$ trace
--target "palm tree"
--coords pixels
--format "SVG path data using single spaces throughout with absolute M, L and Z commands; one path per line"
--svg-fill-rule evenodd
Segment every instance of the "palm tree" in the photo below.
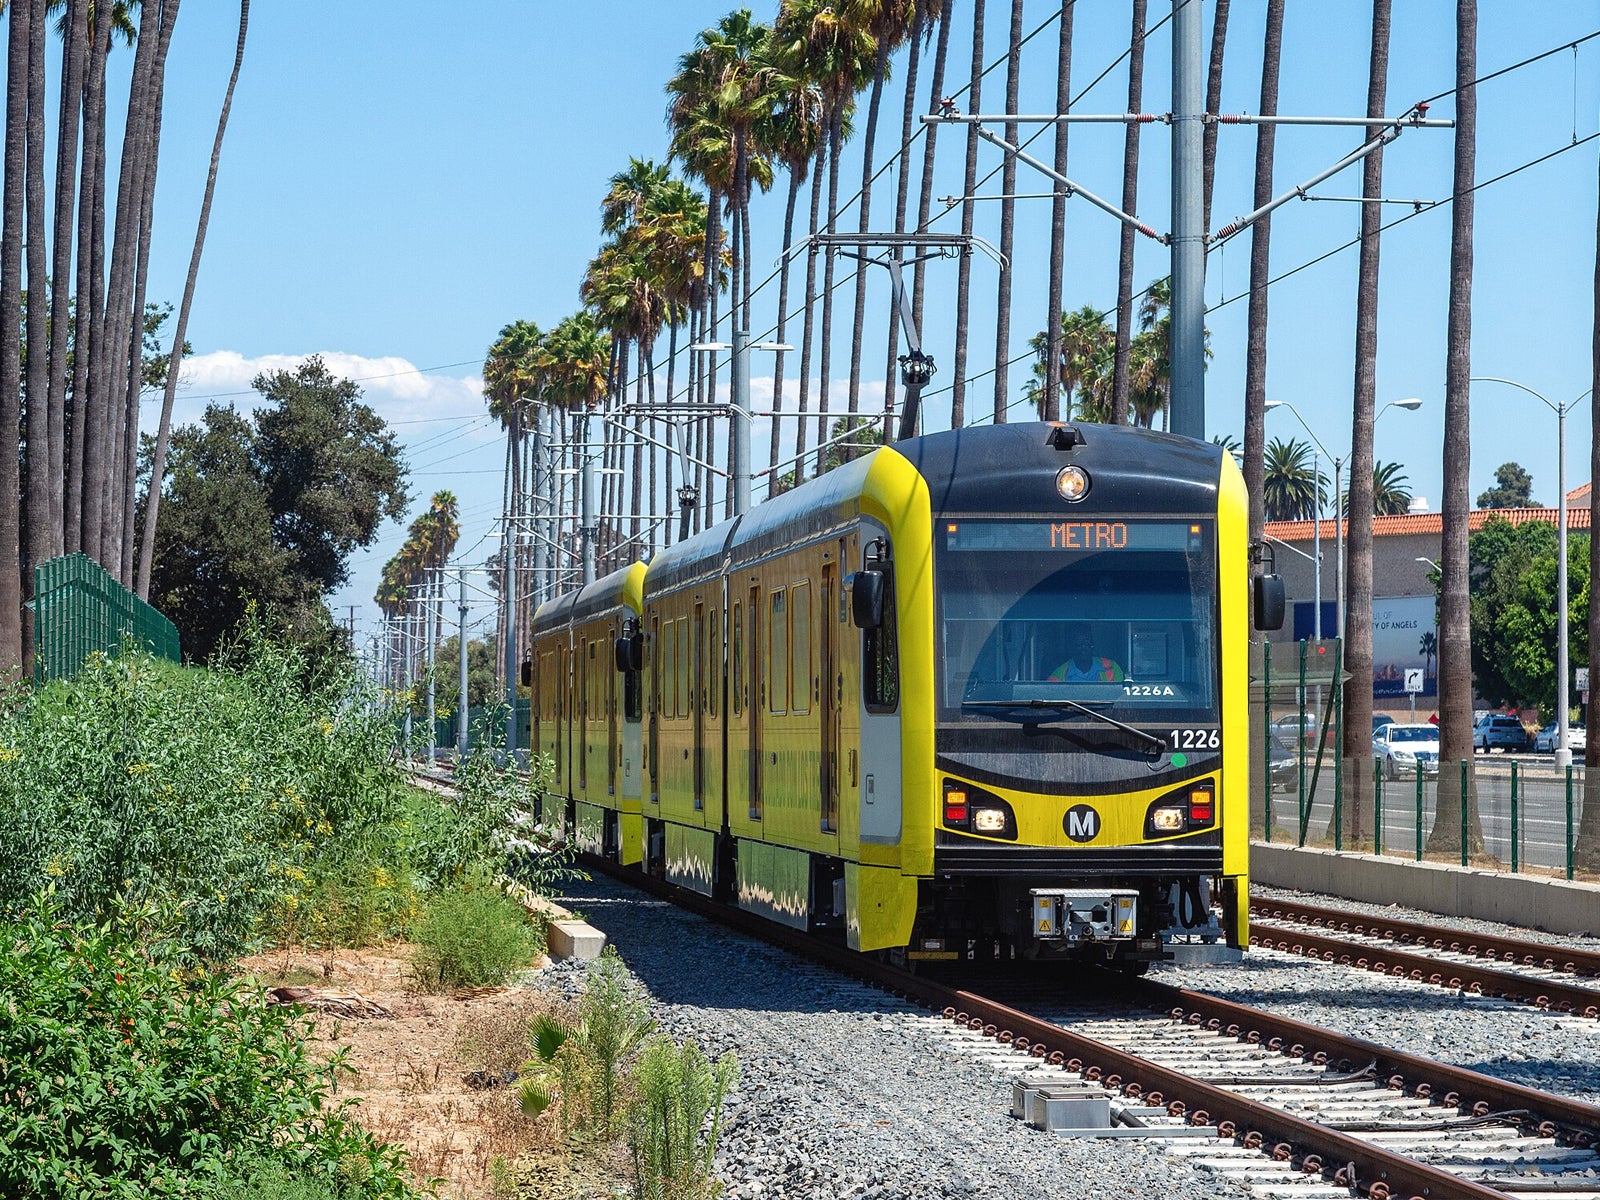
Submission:
M 1011 259 L 1014 251 L 1015 221 L 1016 158 L 1008 152 L 1002 164 L 1000 235 L 1000 261 L 997 284 L 996 340 L 995 346 L 993 419 L 996 424 L 1004 423 L 1009 399 L 1008 364 L 1010 349 L 1011 296 L 1012 292 Z M 1018 104 L 1021 48 L 1023 0 L 1012 0 L 1008 42 L 1005 112 L 1016 113 Z M 1004 139 L 1014 146 L 1019 141 L 1018 124 L 1008 121 L 1004 127 Z M 1058 136 L 1065 126 L 1058 126 Z M 1063 15 L 1072 9 L 1068 5 Z
M 1066 194 L 1058 187 L 1052 199 L 1050 264 L 1047 285 L 1047 314 L 1061 312 L 1064 263 Z M 1059 20 L 1056 113 L 1065 113 L 1070 105 L 1071 94 L 1070 75 L 1074 6 L 1064 6 Z M 1045 378 L 1040 414 L 1043 420 L 1055 420 L 1060 418 L 1059 383 L 1053 374 Z M 1068 164 L 1068 126 L 1059 121 L 1055 128 L 1054 157 L 1053 168 L 1064 175 Z M 1060 347 L 1046 344 L 1044 355 L 1046 362 L 1059 359 Z M 1047 343 L 1056 341 L 1059 335 L 1055 326 L 1050 324 Z
M 1213 28 L 1208 69 L 1205 111 L 1214 116 L 1220 113 L 1222 77 L 1230 0 L 1215 0 Z M 1203 211 L 1202 230 L 1210 231 L 1216 148 L 1219 126 L 1216 122 L 1208 122 L 1204 127 L 1202 138 L 1203 180 Z M 1133 212 L 1132 208 L 1124 205 L 1124 211 Z
M 1265 517 L 1264 466 L 1265 423 L 1267 298 L 1268 294 L 1270 215 L 1256 222 L 1252 229 L 1250 280 L 1251 291 L 1248 309 L 1243 431 L 1244 453 L 1243 473 L 1249 500 L 1248 538 L 1252 544 L 1261 542 Z M 1259 114 L 1276 115 L 1282 44 L 1284 0 L 1268 0 L 1265 27 Z M 1254 185 L 1255 207 L 1265 205 L 1271 198 L 1275 141 L 1273 124 L 1258 126 Z M 1252 628 L 1252 641 L 1262 642 L 1265 636 Z
M 956 325 L 953 368 L 954 376 L 951 386 L 951 428 L 958 428 L 965 424 L 965 389 L 971 272 L 971 255 L 961 255 L 958 268 Z M 984 67 L 983 53 L 985 9 L 986 0 L 973 0 L 973 42 L 968 97 L 968 103 L 973 112 L 981 112 L 981 86 Z M 964 238 L 972 236 L 975 216 L 973 198 L 977 184 L 978 135 L 976 126 L 968 126 L 961 231 Z
M 1367 729 L 1371 719 L 1373 651 L 1371 637 L 1372 587 L 1372 514 L 1408 509 L 1410 494 L 1390 496 L 1389 484 L 1404 482 L 1395 463 L 1385 466 L 1391 477 L 1382 480 L 1383 508 L 1379 508 L 1380 476 L 1373 454 L 1376 382 L 1380 203 L 1363 204 L 1356 318 L 1354 396 L 1351 439 L 1349 520 L 1346 547 L 1346 609 L 1344 654 L 1351 678 L 1344 688 L 1345 731 L 1343 755 L 1364 765 L 1370 750 Z M 1391 0 L 1374 0 L 1367 109 L 1368 117 L 1381 117 L 1385 111 Z M 1382 148 L 1363 161 L 1363 195 L 1376 197 L 1382 194 Z M 1369 773 L 1365 769 L 1348 774 L 1356 781 L 1352 807 L 1353 835 L 1359 840 L 1361 812 Z M 1387 507 L 1394 499 L 1401 502 L 1398 508 Z M 1363 483 L 1372 480 L 1370 496 Z M 1379 131 L 1369 126 L 1369 139 Z
M 1064 389 L 1066 402 L 1058 408 L 1071 421 L 1075 408 L 1078 420 L 1104 421 L 1110 413 L 1102 401 L 1106 395 L 1105 379 L 1109 356 L 1114 346 L 1114 335 L 1101 312 L 1092 305 L 1084 305 L 1077 310 L 1061 314 L 1060 324 L 1053 339 L 1041 331 L 1029 341 L 1038 357 L 1034 369 L 1036 379 L 1047 383 L 1030 384 L 1030 394 L 1042 420 L 1056 419 L 1048 415 L 1048 388 Z M 1051 341 L 1055 342 L 1056 370 L 1052 372 L 1048 367 Z
M 20 547 L 19 473 L 22 340 L 22 269 L 24 234 L 24 186 L 27 163 L 26 138 L 32 5 L 12 0 L 9 27 L 3 196 L 0 200 L 0 667 L 8 684 L 20 669 L 22 658 Z
M 888 74 L 889 57 L 910 35 L 917 18 L 916 0 L 852 0 L 849 17 L 873 39 L 872 80 L 862 152 L 862 182 L 858 206 L 858 231 L 864 235 L 870 228 L 870 218 L 875 144 L 883 90 Z M 868 272 L 858 267 L 855 273 L 854 317 L 852 328 L 848 403 L 848 411 L 853 414 L 859 411 L 862 349 Z
M 1468 763 L 1468 852 L 1482 850 L 1482 833 L 1470 774 L 1472 698 L 1468 538 L 1470 442 L 1469 397 L 1475 158 L 1477 0 L 1457 0 L 1456 115 L 1444 423 L 1439 672 L 1440 730 L 1440 769 L 1435 825 L 1428 844 L 1439 852 L 1455 846 L 1461 821 L 1462 762 Z
M 152 454 L 143 533 L 138 565 L 137 592 L 141 599 L 148 599 L 155 534 L 168 440 L 187 328 L 208 226 L 222 144 L 242 63 L 248 24 L 249 0 L 241 0 L 239 29 L 233 66 L 220 111 L 185 287 L 175 324 L 157 435 Z
M 1409 512 L 1412 497 L 1406 476 L 1401 472 L 1400 464 L 1377 462 L 1372 473 L 1372 504 L 1371 511 L 1373 515 L 1401 515 Z M 1352 503 L 1356 502 L 1354 488 L 1352 488 Z
M 1424 671 L 1425 677 L 1434 673 L 1434 661 L 1437 655 L 1438 645 L 1436 634 L 1432 631 L 1427 631 L 1422 634 L 1419 640 L 1419 652 L 1425 656 L 1425 664 Z
M 1133 278 L 1136 229 L 1124 222 L 1120 229 L 1119 275 L 1110 421 L 1119 425 L 1128 423 L 1130 403 L 1130 358 L 1133 335 Z M 1147 0 L 1133 0 L 1129 64 L 1128 112 L 1141 112 Z M 1125 131 L 1122 210 L 1132 215 L 1137 209 L 1140 124 L 1129 121 Z M 1225 25 L 1226 0 L 1219 0 L 1219 20 Z M 1208 123 L 1206 133 L 1214 139 L 1216 126 Z M 1206 170 L 1211 171 L 1211 159 L 1206 157 Z
M 1323 478 L 1314 473 L 1311 465 L 1312 449 L 1309 443 L 1298 439 L 1284 440 L 1276 437 L 1265 447 L 1263 502 L 1266 519 L 1271 521 L 1310 520 L 1319 509 L 1323 491 Z
M 45 54 L 47 25 L 45 0 L 27 0 L 31 13 L 29 20 L 28 117 L 26 132 L 26 253 L 29 294 L 37 301 L 26 308 L 26 344 L 36 349 L 26 360 L 27 490 L 27 562 L 34 565 L 52 557 L 55 538 L 51 523 L 48 384 L 49 251 L 45 239 Z M 31 613 L 24 613 L 24 672 L 31 672 L 33 634 Z M 32 594 L 31 579 L 22 579 L 23 594 Z
M 944 94 L 944 84 L 954 0 L 942 0 L 942 10 L 932 76 L 929 91 L 929 113 L 936 112 Z M 936 143 L 939 124 L 925 125 L 924 149 L 920 180 L 917 222 L 917 231 L 926 230 L 930 219 L 934 176 Z M 926 278 L 923 263 L 914 268 L 912 303 L 913 318 L 920 330 L 924 330 L 923 309 Z

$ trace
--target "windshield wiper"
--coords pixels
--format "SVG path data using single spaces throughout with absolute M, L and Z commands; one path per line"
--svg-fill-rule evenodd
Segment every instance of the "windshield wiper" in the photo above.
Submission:
M 1085 703 L 1068 699 L 1035 699 L 1007 701 L 999 700 L 962 700 L 962 708 L 972 708 L 1054 710 L 1066 709 L 1082 713 L 1131 735 L 1149 744 L 1164 756 L 1168 748 L 1164 739 L 1112 717 Z M 1043 721 L 1024 722 L 1024 724 L 1037 724 Z

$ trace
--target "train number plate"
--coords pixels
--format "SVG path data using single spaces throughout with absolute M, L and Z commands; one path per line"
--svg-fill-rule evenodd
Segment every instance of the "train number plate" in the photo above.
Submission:
M 1168 731 L 1167 737 L 1174 750 L 1215 750 L 1220 748 L 1220 731 L 1216 728 L 1179 728 Z

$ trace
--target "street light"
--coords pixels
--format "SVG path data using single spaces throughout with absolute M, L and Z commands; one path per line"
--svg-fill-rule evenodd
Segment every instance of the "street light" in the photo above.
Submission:
M 1334 461 L 1334 489 L 1336 532 L 1336 634 L 1342 639 L 1345 625 L 1344 584 L 1345 573 L 1344 550 L 1344 519 L 1340 516 L 1341 472 L 1348 455 L 1337 456 L 1328 452 L 1304 418 L 1290 401 L 1269 400 L 1264 403 L 1264 411 L 1283 406 L 1293 414 L 1322 453 Z M 1314 571 L 1316 600 L 1313 627 L 1318 641 L 1321 636 L 1320 545 L 1320 488 L 1316 500 L 1317 518 L 1314 524 L 1314 550 L 1317 564 Z M 1421 407 L 1423 401 L 1415 396 L 1386 402 L 1374 415 L 1374 424 L 1388 409 L 1398 407 L 1412 412 Z M 1317 470 L 1314 456 L 1314 475 Z
M 1556 413 L 1558 420 L 1558 589 L 1557 714 L 1557 743 L 1555 753 L 1555 765 L 1562 770 L 1571 764 L 1572 756 L 1568 741 L 1568 699 L 1569 647 L 1567 558 L 1568 523 L 1565 481 L 1565 421 L 1567 413 L 1590 394 L 1591 388 L 1566 404 L 1556 404 L 1531 387 L 1503 377 L 1471 377 L 1469 382 L 1495 382 L 1516 388 L 1534 396 Z

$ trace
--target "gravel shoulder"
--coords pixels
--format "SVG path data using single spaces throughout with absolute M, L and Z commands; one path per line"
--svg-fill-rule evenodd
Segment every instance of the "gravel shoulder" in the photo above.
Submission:
M 841 1200 L 858 1196 L 934 1200 L 989 1196 L 1018 1200 L 1071 1200 L 1159 1196 L 1185 1200 L 1245 1194 L 1220 1177 L 1168 1157 L 1155 1142 L 1064 1139 L 1032 1129 L 1009 1116 L 1012 1068 L 999 1069 L 936 1038 L 923 1011 L 609 881 L 600 879 L 570 887 L 562 900 L 604 931 L 651 995 L 660 1027 L 675 1037 L 695 1039 L 712 1057 L 731 1050 L 740 1062 L 740 1084 L 730 1095 L 717 1169 L 730 1199 Z M 582 967 L 567 963 L 541 975 L 540 985 L 574 996 L 582 985 Z

